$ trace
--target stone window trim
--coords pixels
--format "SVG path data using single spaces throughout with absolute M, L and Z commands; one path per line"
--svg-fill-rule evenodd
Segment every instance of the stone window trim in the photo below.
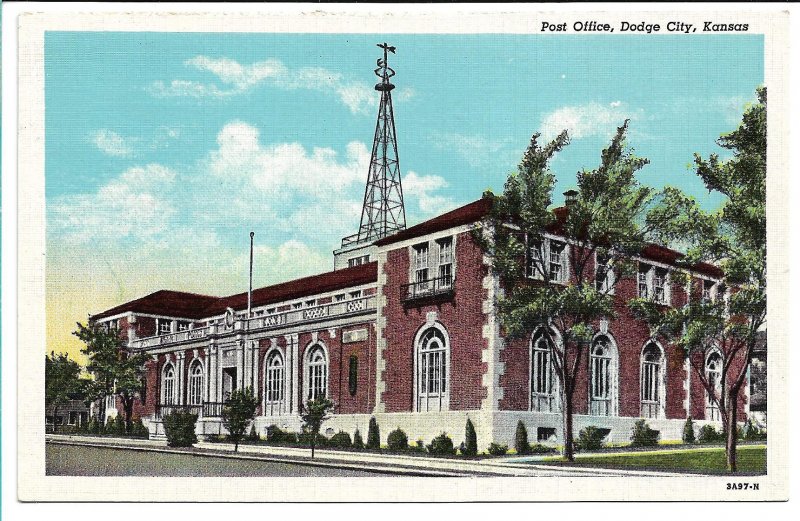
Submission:
M 271 348 L 266 352 L 264 357 L 263 382 L 263 415 L 279 414 L 284 412 L 283 407 L 286 401 L 287 391 L 286 387 L 287 373 L 286 359 L 283 350 L 277 346 Z
M 721 351 L 716 345 L 707 350 L 704 356 L 704 370 L 706 381 L 709 385 L 709 387 L 713 387 L 718 397 L 722 394 L 722 369 L 724 358 Z M 705 419 L 712 421 L 721 421 L 721 416 L 718 403 L 714 400 L 706 390 L 704 390 L 705 400 Z
M 417 242 L 407 247 L 409 254 L 409 283 L 419 283 L 444 277 L 451 282 L 455 280 L 457 261 L 456 257 L 457 235 L 447 235 Z M 422 251 L 426 253 L 421 255 Z
M 664 305 L 671 306 L 671 292 L 670 269 L 643 261 L 639 261 L 637 273 L 637 296 Z
M 528 390 L 529 406 L 527 410 L 541 412 L 558 412 L 560 405 L 560 390 L 559 381 L 553 361 L 553 345 L 560 346 L 562 341 L 559 332 L 553 327 L 546 329 L 540 326 L 531 336 L 529 344 L 529 383 Z M 546 376 L 546 381 L 541 379 L 542 374 Z
M 659 342 L 651 339 L 644 344 L 640 354 L 640 417 L 658 419 L 665 418 L 666 390 L 666 363 L 665 350 Z
M 303 402 L 312 399 L 329 396 L 329 366 L 330 362 L 329 351 L 326 345 L 322 341 L 318 340 L 308 344 L 303 355 Z M 321 354 L 321 358 L 316 355 Z
M 420 327 L 415 336 L 413 346 L 414 360 L 413 379 L 414 413 L 422 413 L 446 411 L 450 409 L 450 394 L 452 377 L 450 373 L 451 363 L 451 345 L 449 335 L 446 328 L 440 322 L 436 321 L 431 323 L 427 323 Z M 432 392 L 430 385 L 432 381 L 436 390 Z M 433 379 L 429 378 L 433 373 Z
M 171 361 L 169 361 L 163 365 L 161 373 L 161 382 L 160 403 L 166 405 L 177 404 L 177 380 L 178 376 L 175 364 Z
M 205 374 L 203 362 L 199 358 L 195 358 L 191 363 L 189 367 L 189 380 L 187 402 L 188 405 L 203 405 L 203 398 L 205 382 Z
M 589 414 L 597 416 L 619 416 L 619 351 L 616 341 L 610 333 L 597 333 L 591 341 L 588 360 L 588 384 Z
M 569 242 L 556 236 L 542 235 L 541 239 L 525 237 L 525 247 L 526 251 L 525 268 L 527 277 L 536 280 L 543 280 L 546 273 L 550 283 L 566 285 L 571 277 L 570 253 L 572 247 Z

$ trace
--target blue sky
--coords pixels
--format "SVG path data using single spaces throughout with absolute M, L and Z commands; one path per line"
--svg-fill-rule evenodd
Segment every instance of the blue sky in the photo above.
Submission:
M 396 70 L 394 100 L 400 159 L 409 225 L 475 199 L 488 187 L 498 192 L 535 131 L 550 136 L 568 127 L 573 141 L 551 164 L 558 177 L 557 193 L 575 185 L 575 172 L 596 166 L 602 149 L 623 119 L 630 118 L 629 144 L 652 163 L 641 171 L 640 181 L 657 188 L 672 183 L 698 198 L 709 209 L 719 205 L 687 167 L 695 153 L 722 152 L 714 143 L 721 133 L 732 130 L 763 79 L 763 39 L 760 35 L 642 36 L 235 34 L 169 33 L 48 33 L 45 40 L 46 138 L 46 191 L 48 211 L 48 308 L 58 318 L 49 337 L 90 313 L 163 287 L 223 295 L 246 289 L 248 231 L 256 231 L 256 285 L 328 270 L 339 239 L 357 230 L 378 101 L 373 70 L 380 51 L 374 44 L 385 40 L 398 48 L 390 63 Z

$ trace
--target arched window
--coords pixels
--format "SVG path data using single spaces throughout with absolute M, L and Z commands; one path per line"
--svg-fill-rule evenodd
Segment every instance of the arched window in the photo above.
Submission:
M 644 348 L 641 355 L 641 371 L 640 416 L 646 418 L 658 418 L 663 416 L 664 401 L 663 396 L 664 390 L 663 375 L 664 377 L 662 352 L 659 346 L 653 342 L 649 342 Z
M 609 337 L 605 335 L 600 335 L 593 341 L 590 353 L 590 415 L 611 416 L 616 415 L 616 374 L 617 370 L 616 357 L 616 351 Z
M 321 345 L 317 344 L 309 349 L 307 357 L 307 399 L 313 400 L 327 396 L 328 361 L 325 351 Z
M 416 345 L 416 369 L 417 411 L 435 411 L 446 410 L 449 406 L 448 378 L 449 364 L 449 343 L 445 330 L 440 327 L 430 327 L 418 334 Z
M 203 399 L 204 375 L 202 363 L 198 360 L 194 360 L 190 368 L 189 379 L 189 405 L 202 405 Z
M 718 350 L 713 350 L 707 355 L 705 368 L 706 378 L 710 388 L 714 390 L 716 397 L 720 397 L 722 390 L 722 357 Z M 710 393 L 706 393 L 706 420 L 718 421 L 721 419 L 719 407 L 717 400 L 712 397 Z
M 176 386 L 174 366 L 169 362 L 163 369 L 162 382 L 162 390 L 161 403 L 164 405 L 171 405 L 176 403 L 175 394 Z
M 530 406 L 532 411 L 547 412 L 554 412 L 556 408 L 555 375 L 553 370 L 551 346 L 553 341 L 551 335 L 543 330 L 538 330 L 531 339 L 530 373 L 531 377 L 530 393 Z
M 265 414 L 275 414 L 281 412 L 281 406 L 284 399 L 285 374 L 284 367 L 284 361 L 282 353 L 276 349 L 271 351 L 266 360 L 265 381 Z

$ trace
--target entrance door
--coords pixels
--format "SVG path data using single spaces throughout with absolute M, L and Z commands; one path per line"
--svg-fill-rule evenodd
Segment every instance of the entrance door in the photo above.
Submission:
M 222 392 L 223 401 L 227 401 L 230 397 L 231 393 L 236 390 L 237 380 L 237 367 L 229 367 L 227 368 L 223 368 L 222 377 Z

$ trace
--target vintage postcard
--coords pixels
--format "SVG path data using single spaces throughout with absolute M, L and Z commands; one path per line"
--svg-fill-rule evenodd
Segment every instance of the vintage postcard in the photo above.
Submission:
M 281 5 L 174 11 L 116 8 L 17 13 L 18 40 L 17 185 L 18 250 L 17 397 L 18 496 L 21 501 L 346 501 L 783 500 L 788 497 L 787 300 L 788 13 L 776 9 L 603 10 L 558 6 L 339 6 Z

